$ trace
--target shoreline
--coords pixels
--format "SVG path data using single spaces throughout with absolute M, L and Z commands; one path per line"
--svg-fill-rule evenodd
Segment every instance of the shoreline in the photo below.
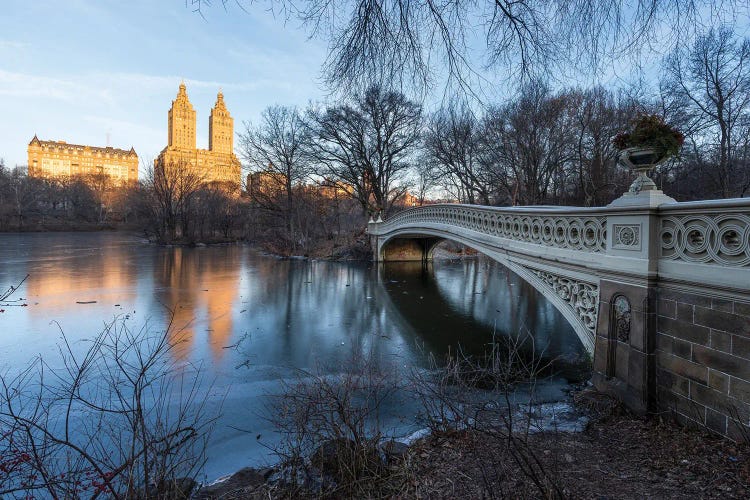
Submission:
M 262 242 L 250 241 L 245 238 L 216 239 L 203 241 L 188 241 L 158 242 L 153 238 L 145 235 L 141 227 L 111 223 L 77 223 L 69 225 L 65 224 L 61 225 L 41 227 L 30 227 L 10 229 L 0 229 L 0 234 L 84 233 L 116 233 L 131 234 L 137 237 L 147 244 L 167 248 L 197 248 L 234 245 L 246 245 L 264 256 L 275 258 L 281 260 L 317 260 L 333 262 L 372 262 L 372 254 L 368 251 L 364 251 L 362 245 L 353 244 L 343 247 L 343 251 L 338 255 L 331 253 L 292 254 L 288 255 L 271 251 L 264 248 Z M 480 258 L 482 254 L 471 249 L 457 249 L 439 248 L 435 250 L 434 260 L 459 260 Z
M 552 432 L 583 433 L 590 419 L 587 412 L 576 406 L 573 395 L 578 389 L 571 389 L 565 400 L 527 404 L 519 403 L 514 404 L 515 409 L 513 413 L 516 421 L 528 423 L 526 431 L 532 434 L 542 434 Z M 270 485 L 283 482 L 284 466 L 281 461 L 263 466 L 245 466 L 200 485 L 195 498 L 204 499 L 223 498 L 231 489 L 242 489 L 259 486 L 263 483 Z M 385 463 L 391 455 L 403 456 L 439 435 L 428 427 L 423 427 L 406 435 L 400 436 L 383 436 L 378 445 Z M 466 430 L 466 426 L 456 429 L 457 431 Z M 525 431 L 519 427 L 518 432 Z M 325 446 L 327 441 L 320 446 Z
M 385 466 L 388 473 L 383 477 L 373 479 L 373 484 L 360 486 L 373 495 L 394 498 L 478 498 L 493 494 L 503 497 L 541 497 L 537 479 L 548 493 L 557 492 L 563 497 L 594 498 L 625 498 L 695 496 L 701 498 L 746 498 L 750 493 L 750 447 L 695 429 L 684 428 L 666 416 L 640 417 L 629 412 L 611 398 L 589 387 L 571 396 L 577 412 L 588 414 L 588 422 L 577 432 L 557 428 L 515 437 L 523 444 L 514 449 L 507 446 L 508 441 L 470 428 L 418 436 L 405 448 L 398 449 Z M 282 473 L 277 467 L 245 468 L 195 491 L 193 498 L 204 500 L 221 499 L 313 498 L 333 496 L 321 491 L 284 483 Z M 533 460 L 533 470 L 526 470 L 518 463 L 519 454 Z

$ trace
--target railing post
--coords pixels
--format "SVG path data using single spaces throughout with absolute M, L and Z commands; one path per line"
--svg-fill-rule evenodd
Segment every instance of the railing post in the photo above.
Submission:
M 641 191 L 632 189 L 607 206 L 612 210 L 607 217 L 606 255 L 618 258 L 618 270 L 610 276 L 603 274 L 600 283 L 598 322 L 595 344 L 593 383 L 601 390 L 614 394 L 635 411 L 644 412 L 656 410 L 656 310 L 658 278 L 659 244 L 659 225 L 658 206 L 676 201 L 655 188 Z

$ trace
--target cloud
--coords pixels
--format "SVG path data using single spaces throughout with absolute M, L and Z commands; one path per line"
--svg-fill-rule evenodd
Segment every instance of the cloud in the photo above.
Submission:
M 142 89 L 146 88 L 155 91 L 177 91 L 177 82 L 184 81 L 188 88 L 213 89 L 221 88 L 225 90 L 232 90 L 242 92 L 249 92 L 264 88 L 293 87 L 292 82 L 282 81 L 268 78 L 258 79 L 248 82 L 239 82 L 183 78 L 175 75 L 165 76 L 150 75 L 137 73 L 99 73 L 91 76 L 101 82 L 111 82 L 111 86 L 116 87 L 124 86 L 130 88 L 135 85 Z
M 82 100 L 95 101 L 101 104 L 112 105 L 119 100 L 117 96 L 132 98 L 136 88 L 139 94 L 148 93 L 158 94 L 169 91 L 176 91 L 177 82 L 183 80 L 175 75 L 167 76 L 132 73 L 111 73 L 95 72 L 77 76 L 50 77 L 17 72 L 0 71 L 0 96 L 43 98 L 55 99 L 71 103 Z M 277 89 L 292 90 L 298 87 L 293 78 L 274 79 L 266 78 L 245 82 L 191 79 L 184 79 L 188 88 L 211 89 L 224 89 L 224 91 L 251 92 L 263 89 Z
M 9 50 L 21 50 L 29 47 L 29 43 L 19 41 L 11 40 L 4 40 L 0 39 L 0 51 Z
M 80 100 L 82 96 L 90 96 L 95 99 L 108 99 L 107 93 L 100 88 L 94 87 L 83 78 L 59 78 L 35 75 L 25 73 L 11 72 L 0 70 L 0 96 L 47 98 L 71 102 Z
M 123 130 L 138 130 L 143 135 L 151 134 L 159 137 L 167 131 L 160 128 L 146 126 L 142 123 L 126 120 L 118 119 L 108 116 L 103 116 L 87 114 L 80 117 L 85 121 L 98 125 L 105 126 L 109 128 L 115 128 Z

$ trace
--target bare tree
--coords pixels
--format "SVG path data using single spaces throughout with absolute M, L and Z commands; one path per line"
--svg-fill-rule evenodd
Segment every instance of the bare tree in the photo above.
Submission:
M 283 213 L 289 234 L 289 242 L 295 243 L 295 185 L 304 183 L 308 179 L 311 172 L 310 159 L 305 147 L 308 142 L 306 136 L 308 130 L 304 125 L 297 108 L 280 106 L 270 106 L 263 111 L 260 124 L 254 127 L 249 123 L 245 123 L 245 131 L 239 135 L 240 147 L 243 157 L 250 165 L 253 171 L 266 176 L 267 182 L 278 184 L 278 186 L 271 186 L 270 192 L 281 190 L 285 195 L 285 202 L 282 207 L 275 203 L 275 197 L 269 197 L 269 190 L 257 189 L 251 190 L 251 196 L 266 208 Z
M 94 196 L 97 205 L 96 212 L 98 215 L 98 222 L 105 222 L 108 214 L 108 209 L 111 205 L 111 197 L 114 186 L 111 177 L 107 174 L 101 171 L 96 173 L 91 173 L 84 176 L 82 180 L 89 188 Z
M 122 321 L 116 320 L 106 326 L 103 332 L 90 340 L 82 355 L 63 337 L 59 363 L 50 363 L 40 358 L 16 375 L 2 374 L 0 379 L 0 494 L 4 497 L 25 494 L 26 498 L 41 495 L 50 498 L 187 498 L 195 484 L 193 480 L 205 461 L 204 446 L 213 418 L 207 414 L 197 389 L 200 374 L 175 369 L 171 360 L 170 330 L 154 336 L 144 329 L 133 333 Z
M 74 219 L 87 222 L 92 221 L 101 220 L 102 204 L 97 198 L 97 194 L 91 186 L 83 176 L 77 175 L 66 178 L 58 179 L 49 179 L 45 180 L 48 186 L 56 185 L 61 187 L 65 200 L 65 204 Z
M 311 108 L 308 113 L 308 120 L 311 131 L 311 153 L 319 166 L 318 174 L 341 183 L 344 189 L 353 189 L 355 197 L 365 212 L 383 211 L 387 213 L 395 200 L 404 194 L 407 188 L 403 181 L 412 164 L 414 154 L 421 138 L 421 127 L 422 119 L 421 106 L 409 100 L 401 92 L 389 91 L 375 85 L 355 98 L 352 104 L 345 104 L 319 109 Z
M 472 112 L 454 101 L 432 115 L 425 133 L 424 145 L 426 156 L 425 166 L 434 168 L 443 188 L 462 203 L 478 204 L 490 205 L 490 195 L 492 187 L 480 160 L 482 143 L 480 123 Z
M 204 183 L 204 177 L 188 165 L 180 163 L 180 164 L 161 165 L 148 169 L 145 184 L 148 195 L 147 208 L 150 213 L 151 226 L 150 230 L 160 242 L 170 242 L 183 235 L 187 235 L 191 217 L 190 204 L 198 191 Z
M 705 164 L 705 173 L 714 186 L 714 196 L 727 197 L 745 194 L 750 188 L 750 172 L 747 165 L 746 147 L 750 121 L 750 38 L 738 40 L 732 30 L 726 27 L 710 29 L 700 37 L 691 48 L 675 50 L 666 60 L 665 86 L 695 120 L 689 138 L 689 151 L 697 162 Z
M 336 85 L 365 87 L 374 83 L 426 89 L 437 79 L 446 77 L 449 83 L 466 88 L 471 87 L 475 69 L 483 65 L 496 69 L 507 70 L 513 75 L 538 76 L 557 70 L 589 71 L 592 75 L 603 64 L 628 55 L 637 55 L 644 49 L 650 53 L 662 47 L 683 44 L 706 24 L 747 18 L 748 6 L 744 0 L 625 0 L 603 1 L 581 0 L 492 0 L 481 2 L 457 0 L 309 0 L 298 2 L 287 0 L 270 0 L 270 7 L 284 18 L 296 17 L 306 25 L 311 35 L 328 42 L 329 54 L 325 67 L 328 82 Z M 190 0 L 189 5 L 198 11 L 213 2 L 209 0 Z M 244 0 L 221 0 L 226 7 L 235 2 L 242 6 Z
M 26 223 L 26 219 L 33 213 L 39 211 L 39 204 L 42 200 L 44 188 L 44 184 L 42 180 L 30 177 L 21 173 L 18 169 L 13 169 L 7 177 L 7 183 L 5 187 L 8 193 L 8 199 L 11 216 L 16 219 L 17 228 L 23 228 Z
M 499 183 L 503 185 L 512 204 L 531 205 L 550 202 L 550 190 L 557 175 L 565 176 L 564 169 L 571 159 L 570 114 L 568 108 L 568 98 L 563 94 L 553 95 L 544 83 L 535 82 L 524 87 L 518 99 L 488 112 L 485 121 L 485 134 L 486 146 L 483 153 L 487 168 L 493 170 Z M 564 178 L 558 182 L 565 183 Z
M 440 170 L 437 164 L 431 161 L 427 155 L 422 155 L 418 161 L 418 167 L 416 173 L 416 177 L 412 183 L 412 191 L 417 200 L 419 206 L 424 205 L 430 195 L 434 192 L 434 188 L 440 187 L 442 183 L 441 181 Z
M 617 153 L 610 139 L 618 132 L 626 128 L 628 120 L 632 115 L 628 106 L 618 101 L 614 94 L 601 87 L 596 87 L 589 90 L 569 93 L 569 103 L 572 116 L 573 143 L 571 172 L 572 182 L 571 201 L 581 203 L 585 206 L 601 206 L 607 204 L 620 194 L 624 188 L 618 190 Z

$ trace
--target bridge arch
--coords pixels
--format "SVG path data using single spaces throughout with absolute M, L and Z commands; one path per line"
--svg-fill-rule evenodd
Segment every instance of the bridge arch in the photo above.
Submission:
M 411 228 L 393 230 L 378 240 L 374 249 L 378 261 L 431 261 L 434 249 L 441 241 L 450 240 L 475 249 L 509 269 L 526 281 L 549 301 L 565 318 L 572 327 L 582 344 L 590 354 L 594 355 L 596 326 L 599 296 L 598 295 L 599 286 L 596 277 L 578 273 L 566 276 L 551 271 L 547 266 L 519 261 L 508 253 L 500 251 L 472 238 L 458 235 L 453 232 L 435 228 L 422 228 L 418 230 Z

